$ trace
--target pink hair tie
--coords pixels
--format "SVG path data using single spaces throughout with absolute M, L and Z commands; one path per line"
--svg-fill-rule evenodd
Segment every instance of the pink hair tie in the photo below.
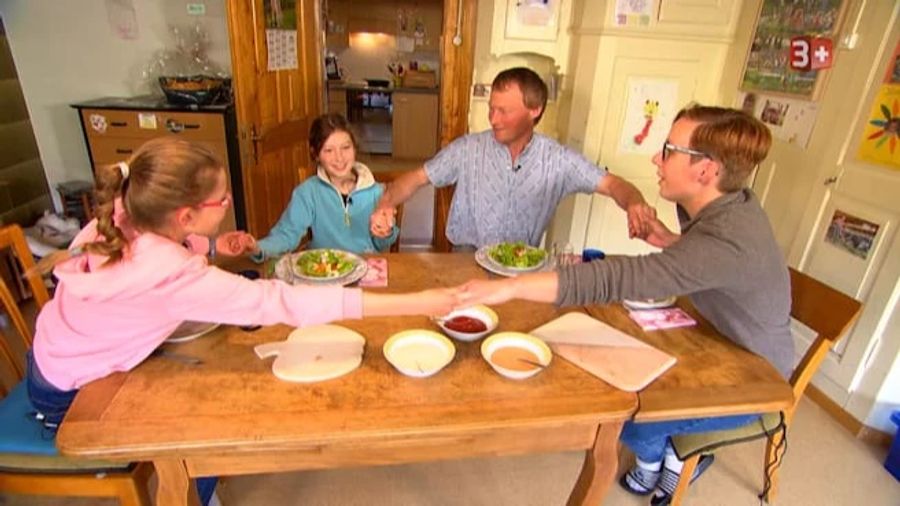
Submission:
M 128 178 L 130 173 L 129 165 L 124 161 L 117 164 L 121 173 L 123 180 Z

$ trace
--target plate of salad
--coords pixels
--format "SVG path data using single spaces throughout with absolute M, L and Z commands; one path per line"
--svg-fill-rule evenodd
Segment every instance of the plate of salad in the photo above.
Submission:
M 521 273 L 541 270 L 548 266 L 548 255 L 544 250 L 526 244 L 521 242 L 505 242 L 484 246 L 477 251 L 475 255 L 476 262 L 484 268 L 495 273 L 506 276 L 513 276 Z
M 364 259 L 350 252 L 334 249 L 314 249 L 286 255 L 276 265 L 276 276 L 289 282 L 337 284 L 347 285 L 355 282 L 363 277 L 367 269 L 367 264 Z

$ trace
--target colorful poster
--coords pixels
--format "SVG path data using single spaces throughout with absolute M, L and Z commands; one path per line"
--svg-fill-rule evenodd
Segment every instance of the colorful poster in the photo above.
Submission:
M 619 152 L 651 156 L 658 151 L 665 140 L 672 122 L 677 111 L 676 107 L 678 99 L 678 82 L 673 80 L 630 78 L 627 85 L 628 92 L 624 122 L 619 147 Z
M 754 36 L 745 66 L 740 88 L 747 91 L 769 92 L 804 97 L 808 99 L 814 98 L 820 81 L 820 71 L 803 72 L 792 70 L 789 65 L 790 47 L 791 38 L 797 36 L 816 36 L 834 39 L 838 27 L 844 0 L 793 1 L 775 0 L 763 0 Z
M 875 238 L 879 229 L 879 225 L 843 212 L 839 210 L 835 210 L 826 233 L 825 241 L 852 254 L 865 260 L 874 244 Z
M 887 165 L 892 168 L 900 170 L 900 143 L 898 139 L 900 135 L 900 84 L 883 84 L 872 107 L 862 138 L 857 157 L 865 161 Z
M 296 5 L 296 0 L 264 0 L 263 4 L 266 26 L 265 28 L 285 30 L 297 30 Z

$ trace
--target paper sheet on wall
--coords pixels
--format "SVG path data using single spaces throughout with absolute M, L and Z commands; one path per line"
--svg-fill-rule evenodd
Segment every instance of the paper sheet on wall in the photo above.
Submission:
M 397 37 L 397 52 L 411 52 L 415 51 L 415 39 L 412 37 L 402 35 Z
M 137 39 L 139 35 L 137 18 L 133 0 L 106 0 L 105 4 L 109 26 L 114 33 L 121 39 L 130 40 Z
M 794 144 L 801 148 L 806 148 L 817 117 L 818 104 L 814 102 L 783 97 L 753 93 L 739 93 L 737 107 L 758 118 L 768 127 L 775 138 L 790 144 Z
M 267 29 L 266 33 L 268 56 L 268 71 L 298 69 L 297 50 L 297 32 L 294 30 L 285 30 Z
M 615 15 L 615 19 L 616 25 L 622 26 L 629 25 L 635 25 L 648 26 L 653 12 L 653 3 L 649 0 L 616 0 Z
M 665 140 L 675 115 L 678 96 L 678 82 L 673 80 L 629 78 L 627 84 L 627 96 L 625 117 L 619 147 L 620 153 L 639 154 L 651 156 L 657 152 Z

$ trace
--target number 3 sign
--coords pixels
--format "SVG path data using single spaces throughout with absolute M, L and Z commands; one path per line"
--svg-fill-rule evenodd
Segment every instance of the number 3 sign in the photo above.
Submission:
M 790 55 L 789 64 L 791 69 L 799 71 L 805 71 L 825 69 L 832 67 L 833 62 L 833 43 L 830 39 L 826 38 L 803 36 L 790 38 Z

